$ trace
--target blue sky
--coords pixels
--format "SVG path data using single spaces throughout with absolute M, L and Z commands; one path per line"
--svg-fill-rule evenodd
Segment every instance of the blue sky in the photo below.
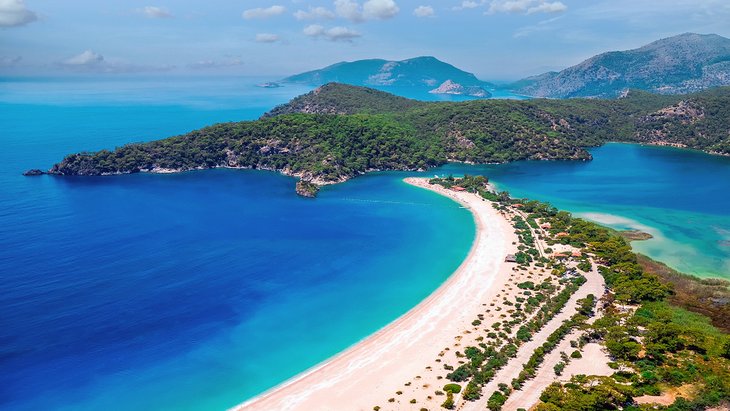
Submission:
M 150 0 L 105 1 L 93 0 L 0 0 L 0 73 L 11 74 L 145 73 L 149 72 L 260 75 L 288 75 L 341 61 L 368 58 L 404 59 L 421 55 L 432 55 L 488 80 L 510 80 L 572 65 L 603 51 L 635 48 L 657 39 L 685 32 L 714 33 L 730 38 L 730 1 L 726 0 L 323 0 L 240 0 L 236 1 Z

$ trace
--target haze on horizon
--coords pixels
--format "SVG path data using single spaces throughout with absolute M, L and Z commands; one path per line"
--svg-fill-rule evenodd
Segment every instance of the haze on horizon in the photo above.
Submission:
M 635 48 L 658 39 L 686 32 L 713 33 L 730 37 L 730 2 L 723 0 L 634 1 L 630 0 L 313 0 L 275 0 L 217 1 L 213 7 L 203 2 L 187 0 L 135 0 L 111 3 L 86 0 L 63 2 L 47 0 L 0 0 L 0 75 L 134 73 L 222 74 L 281 76 L 318 68 L 337 62 L 369 58 L 402 59 L 425 55 L 431 55 L 477 75 L 484 80 L 510 80 L 570 66 L 600 52 Z

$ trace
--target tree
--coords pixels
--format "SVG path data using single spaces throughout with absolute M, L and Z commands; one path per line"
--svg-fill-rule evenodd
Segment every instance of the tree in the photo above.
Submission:
M 455 405 L 453 395 L 453 393 L 449 391 L 448 393 L 447 391 L 447 397 L 443 403 L 442 402 L 442 407 L 446 409 L 453 409 Z
M 488 400 L 487 404 L 487 408 L 492 411 L 499 411 L 508 398 L 498 391 L 495 391 Z

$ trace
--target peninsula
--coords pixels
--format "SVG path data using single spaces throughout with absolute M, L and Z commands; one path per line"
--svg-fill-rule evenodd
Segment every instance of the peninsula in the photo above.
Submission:
M 500 163 L 519 160 L 591 160 L 591 155 L 585 149 L 611 141 L 633 142 L 693 148 L 724 155 L 730 154 L 730 87 L 718 88 L 688 95 L 666 96 L 637 91 L 629 92 L 624 98 L 613 100 L 588 99 L 515 101 L 499 100 L 430 103 L 412 100 L 368 88 L 331 83 L 275 108 L 258 120 L 218 124 L 179 136 L 151 142 L 130 144 L 111 150 L 69 155 L 49 170 L 49 174 L 90 176 L 146 172 L 174 172 L 222 167 L 275 170 L 319 186 L 341 182 L 367 172 L 379 170 L 422 170 L 452 161 L 483 163 Z

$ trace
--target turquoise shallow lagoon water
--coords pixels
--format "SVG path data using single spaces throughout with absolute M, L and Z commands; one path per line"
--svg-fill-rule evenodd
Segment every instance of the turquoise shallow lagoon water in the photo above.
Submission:
M 510 164 L 473 166 L 449 165 L 441 169 L 440 173 L 467 173 L 488 175 L 499 188 L 510 191 L 513 195 L 547 201 L 562 209 L 569 210 L 577 215 L 619 229 L 639 229 L 650 233 L 656 237 L 647 241 L 632 242 L 634 249 L 684 272 L 706 277 L 730 278 L 730 158 L 710 155 L 701 152 L 663 147 L 654 147 L 613 143 L 591 150 L 595 160 L 588 162 L 518 162 Z
M 92 79 L 33 79 L 0 81 L 0 258 L 0 307 L 0 409 L 123 410 L 216 410 L 232 406 L 333 355 L 395 319 L 437 288 L 466 256 L 475 231 L 470 214 L 448 200 L 403 184 L 401 178 L 415 173 L 377 173 L 323 189 L 318 200 L 303 200 L 293 194 L 294 179 L 267 172 L 216 170 L 170 175 L 139 175 L 98 178 L 25 178 L 19 174 L 30 167 L 48 167 L 69 152 L 104 148 L 181 133 L 216 122 L 250 119 L 308 89 L 292 87 L 272 90 L 253 87 L 261 79 L 139 78 L 99 78 Z M 728 276 L 729 159 L 680 150 L 612 144 L 594 150 L 594 162 L 525 162 L 496 166 L 449 165 L 420 175 L 470 172 L 488 174 L 499 186 L 519 195 L 541 199 L 620 228 L 641 226 L 658 236 L 636 247 L 680 269 L 705 275 Z

